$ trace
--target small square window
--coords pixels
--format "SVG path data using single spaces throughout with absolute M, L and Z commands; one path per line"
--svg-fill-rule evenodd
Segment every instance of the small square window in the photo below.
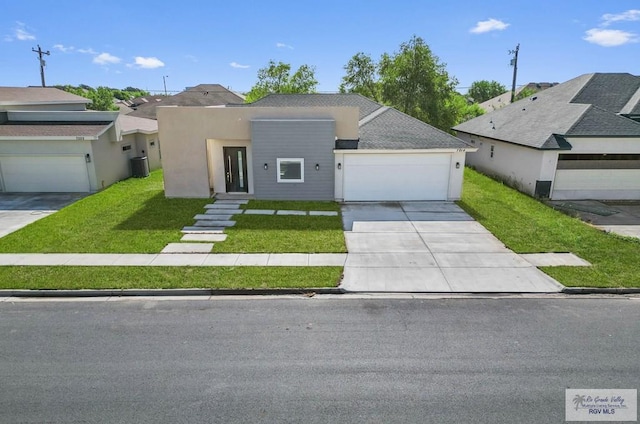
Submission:
M 278 173 L 277 178 L 277 182 L 290 183 L 297 183 L 304 182 L 304 158 L 277 158 L 277 167 Z
M 122 147 L 122 151 L 124 152 L 128 151 L 132 149 L 132 145 L 123 145 Z
M 494 156 L 495 151 L 495 147 L 496 146 L 492 145 L 490 147 L 490 158 L 493 158 Z
M 155 141 L 151 141 L 150 144 L 151 147 L 154 147 L 156 143 Z

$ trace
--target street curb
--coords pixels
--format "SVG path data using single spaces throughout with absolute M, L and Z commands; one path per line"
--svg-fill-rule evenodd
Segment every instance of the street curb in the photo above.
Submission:
M 561 293 L 573 295 L 590 294 L 615 294 L 619 295 L 634 294 L 640 294 L 640 288 L 601 288 L 579 287 L 566 287 L 562 289 Z
M 290 295 L 327 294 L 343 294 L 347 292 L 340 288 L 283 288 L 281 289 L 106 289 L 102 290 L 98 289 L 82 290 L 0 290 L 0 297 L 58 298 L 73 297 L 114 297 L 169 296 L 238 296 L 257 295 L 261 296 Z

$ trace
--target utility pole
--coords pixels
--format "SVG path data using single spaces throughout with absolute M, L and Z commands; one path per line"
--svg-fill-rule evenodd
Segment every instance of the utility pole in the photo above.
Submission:
M 166 80 L 166 78 L 169 76 L 163 76 L 163 80 L 164 88 L 165 96 L 167 96 Z
M 44 58 L 43 60 L 43 55 L 50 55 L 50 51 L 43 51 L 39 45 L 37 45 L 38 49 L 36 51 L 33 47 L 32 50 L 33 52 L 38 53 L 39 60 L 40 64 L 40 68 L 41 80 L 42 87 L 46 87 L 45 82 L 44 68 L 46 64 Z
M 511 60 L 510 65 L 514 67 L 513 76 L 512 88 L 511 95 L 511 102 L 512 104 L 515 100 L 516 81 L 517 73 L 518 51 L 519 53 L 519 42 L 515 50 L 509 50 L 509 54 L 515 55 L 513 56 L 515 57 Z

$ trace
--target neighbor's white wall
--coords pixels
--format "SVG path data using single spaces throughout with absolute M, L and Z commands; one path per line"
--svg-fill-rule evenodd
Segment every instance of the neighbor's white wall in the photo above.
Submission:
M 468 152 L 466 158 L 467 164 L 474 167 L 481 172 L 501 178 L 520 190 L 534 196 L 536 180 L 553 180 L 558 151 L 545 151 L 526 147 L 478 136 L 472 136 L 466 133 L 458 132 L 457 137 L 468 142 L 474 147 L 478 148 L 477 152 Z M 491 145 L 495 146 L 493 159 L 490 156 L 490 149 Z
M 86 105 L 83 103 L 65 103 L 63 104 L 46 104 L 36 105 L 32 104 L 28 105 L 0 105 L 0 110 L 14 110 L 37 111 L 82 111 L 86 110 Z
M 95 175 L 97 183 L 97 190 L 100 190 L 116 182 L 127 178 L 131 176 L 131 170 L 130 159 L 137 156 L 135 141 L 135 137 L 128 137 L 119 142 L 115 141 L 117 137 L 116 130 L 113 126 L 97 140 L 92 142 L 93 153 L 92 158 L 95 168 Z M 125 152 L 122 151 L 122 146 L 132 144 L 132 149 Z
M 572 150 L 565 153 L 591 153 L 595 154 L 606 153 L 625 153 L 629 154 L 636 153 L 640 153 L 640 137 L 608 138 L 592 138 L 570 137 L 566 139 L 572 146 Z
M 449 182 L 448 200 L 457 200 L 461 199 L 463 183 L 466 152 L 456 152 L 451 154 L 451 160 Z M 456 164 L 460 165 L 456 169 Z
M 251 120 L 256 118 L 285 119 L 306 118 L 333 118 L 336 122 L 336 137 L 344 139 L 358 139 L 358 108 L 354 107 L 287 108 L 235 107 L 224 108 L 200 107 L 165 107 L 159 106 L 157 110 L 159 137 L 162 141 L 162 157 L 164 173 L 165 193 L 167 197 L 210 197 L 209 173 L 207 157 L 207 139 L 244 142 L 251 139 Z M 250 158 L 247 169 L 251 168 Z M 218 167 L 213 172 L 219 174 Z M 214 180 L 219 180 L 214 174 Z

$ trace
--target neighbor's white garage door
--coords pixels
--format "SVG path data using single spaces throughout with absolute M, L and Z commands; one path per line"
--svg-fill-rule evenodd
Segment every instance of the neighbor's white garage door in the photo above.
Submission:
M 4 186 L 5 192 L 90 192 L 90 186 L 86 161 L 84 157 L 79 155 L 73 156 L 52 155 L 48 156 L 0 156 L 0 169 Z
M 447 200 L 448 194 L 451 155 L 447 154 L 345 154 L 344 159 L 343 192 L 345 201 L 388 201 L 411 200 Z
M 640 194 L 640 169 L 560 169 L 556 171 L 552 199 L 557 200 L 588 199 L 610 200 L 621 199 L 637 199 Z

